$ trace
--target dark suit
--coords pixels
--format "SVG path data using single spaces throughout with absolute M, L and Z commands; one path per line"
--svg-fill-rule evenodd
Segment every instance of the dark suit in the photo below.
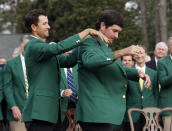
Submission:
M 91 130 L 99 130 L 102 126 L 106 131 L 105 125 L 109 130 L 113 129 L 109 126 L 113 124 L 120 125 L 124 117 L 126 109 L 126 101 L 127 79 L 138 80 L 137 73 L 136 69 L 127 68 L 122 66 L 121 60 L 113 60 L 114 53 L 109 49 L 103 41 L 99 42 L 95 39 L 89 36 L 83 43 L 79 50 L 79 71 L 78 69 L 79 87 L 78 100 L 76 114 L 76 120 L 81 121 L 81 125 L 85 127 L 90 125 Z
M 146 66 L 154 70 L 158 69 L 157 68 L 155 59 L 150 60 L 152 61 L 146 62 Z
M 59 96 L 59 82 L 58 84 L 59 77 L 58 73 L 59 73 L 59 62 L 55 56 L 67 51 L 74 47 L 79 46 L 79 44 L 81 40 L 78 35 L 73 35 L 75 36 L 70 37 L 67 39 L 58 43 L 52 44 L 47 44 L 45 43 L 41 40 L 33 37 L 31 37 L 29 41 L 25 47 L 25 57 L 27 73 L 29 84 L 29 96 L 26 103 L 23 114 L 23 121 L 30 121 L 35 120 L 33 121 L 37 123 L 32 126 L 40 125 L 42 128 L 38 130 L 46 130 L 47 127 L 48 129 L 50 124 L 51 128 L 58 120 L 59 104 L 58 100 Z M 46 124 L 44 123 L 47 122 Z

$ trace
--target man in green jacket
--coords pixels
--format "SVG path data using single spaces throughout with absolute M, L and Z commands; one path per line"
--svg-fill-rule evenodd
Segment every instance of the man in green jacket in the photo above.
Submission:
M 127 80 L 129 79 L 134 80 L 138 80 L 138 76 L 146 80 L 145 84 L 147 88 L 150 84 L 150 81 L 148 76 L 135 69 L 127 68 L 123 67 L 121 62 L 117 59 L 124 55 L 131 55 L 135 54 L 139 52 L 139 48 L 137 46 L 133 46 L 120 50 L 114 52 L 109 49 L 109 44 L 102 41 L 100 42 L 90 36 L 83 42 L 82 46 L 79 47 L 79 63 L 78 67 L 79 67 L 78 73 L 79 83 L 78 99 L 76 111 L 76 118 L 79 122 L 83 130 L 84 131 L 113 131 L 113 124 L 120 125 L 124 117 L 126 109 L 126 100 Z M 108 39 L 109 37 L 111 43 L 117 38 L 120 31 L 122 31 L 123 23 L 123 19 L 121 15 L 117 12 L 113 10 L 104 10 L 101 14 L 96 25 L 96 29 L 103 33 Z
M 27 97 L 26 95 L 25 74 L 26 70 L 24 56 L 24 47 L 28 41 L 29 40 L 29 36 L 24 36 L 24 38 L 21 44 L 20 45 L 20 50 L 16 53 L 20 54 L 17 57 L 9 59 L 6 64 L 5 66 L 4 81 L 4 90 L 5 98 L 7 102 L 8 105 L 7 110 L 7 120 L 9 120 L 10 130 L 10 131 L 14 131 L 19 130 L 26 131 L 26 129 L 25 124 L 21 122 L 22 115 L 22 111 L 24 107 L 25 102 Z
M 157 70 L 158 74 L 158 79 L 160 83 L 161 87 L 159 99 L 159 107 L 162 108 L 168 107 L 172 107 L 172 100 L 171 102 L 172 96 L 172 68 L 171 70 L 172 64 L 172 37 L 170 37 L 168 41 L 168 48 L 170 53 L 169 55 L 165 57 L 160 59 L 158 62 Z M 172 130 L 172 114 L 169 112 L 164 112 L 162 115 L 163 122 L 164 126 L 164 131 L 168 131 Z
M 122 126 L 124 127 L 123 130 L 130 131 L 130 125 L 128 119 L 128 109 L 133 108 L 138 108 L 142 109 L 146 107 L 157 107 L 158 100 L 159 94 L 158 88 L 157 73 L 152 69 L 146 66 L 145 61 L 146 63 L 146 50 L 142 47 L 140 47 L 140 52 L 136 55 L 134 56 L 136 63 L 134 67 L 135 68 L 142 71 L 150 76 L 151 84 L 152 85 L 148 88 L 146 88 L 143 84 L 143 82 L 140 78 L 139 82 L 133 81 L 128 81 L 127 96 L 127 104 L 126 102 L 127 108 L 125 117 L 125 121 L 126 123 Z M 134 124 L 135 131 L 141 131 L 145 123 L 145 118 L 140 115 L 140 113 L 134 112 L 132 113 L 132 117 Z
M 3 92 L 3 67 L 0 66 L 0 130 L 3 130 L 3 121 L 2 108 Z
M 48 19 L 44 11 L 40 9 L 34 9 L 27 13 L 25 17 L 25 23 L 26 27 L 31 34 L 30 39 L 25 48 L 25 57 L 26 67 L 29 85 L 29 96 L 26 102 L 26 105 L 24 109 L 23 116 L 23 121 L 32 121 L 30 126 L 29 131 L 52 131 L 55 125 L 58 121 L 59 103 L 58 104 L 59 94 L 59 60 L 55 56 L 63 53 L 75 47 L 79 46 L 83 39 L 85 39 L 88 35 L 99 36 L 108 43 L 108 40 L 103 34 L 98 31 L 91 29 L 87 29 L 83 31 L 60 42 L 53 44 L 46 44 L 45 41 L 49 35 L 49 31 L 50 27 L 48 23 Z

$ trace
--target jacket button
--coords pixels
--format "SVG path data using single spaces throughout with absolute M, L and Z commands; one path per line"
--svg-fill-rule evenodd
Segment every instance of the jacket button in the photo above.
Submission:
M 80 40 L 77 40 L 76 43 L 79 44 L 80 42 Z
M 126 97 L 127 96 L 123 95 L 122 98 L 125 99 Z
M 126 87 L 124 88 L 127 88 L 127 84 L 123 85 Z
M 141 96 L 142 99 L 144 99 L 144 96 Z
M 110 58 L 105 59 L 108 61 L 109 61 L 112 59 Z

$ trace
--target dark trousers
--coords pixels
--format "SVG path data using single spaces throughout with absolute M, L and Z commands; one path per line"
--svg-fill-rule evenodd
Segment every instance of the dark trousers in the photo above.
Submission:
M 45 121 L 37 120 L 33 120 L 30 125 L 28 129 L 28 131 L 54 131 L 54 130 L 56 126 L 56 124 L 50 123 Z
M 4 121 L 0 120 L 0 131 L 3 131 L 3 122 Z
M 113 131 L 113 124 L 101 123 L 91 123 L 83 122 L 79 122 L 80 126 L 82 127 L 82 131 Z

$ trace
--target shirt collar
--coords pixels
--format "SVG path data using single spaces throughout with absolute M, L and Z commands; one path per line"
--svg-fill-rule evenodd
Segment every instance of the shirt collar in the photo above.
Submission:
M 145 65 L 142 67 L 141 67 L 136 64 L 135 65 L 136 69 L 140 70 L 145 73 L 146 66 Z
M 20 53 L 20 57 L 23 59 L 24 59 L 24 55 L 23 57 L 22 53 Z
M 30 36 L 40 40 L 42 40 L 37 37 L 32 35 L 31 35 Z
M 157 67 L 157 65 L 158 59 L 155 57 L 155 62 Z
M 172 55 L 170 53 L 170 57 L 172 61 Z

